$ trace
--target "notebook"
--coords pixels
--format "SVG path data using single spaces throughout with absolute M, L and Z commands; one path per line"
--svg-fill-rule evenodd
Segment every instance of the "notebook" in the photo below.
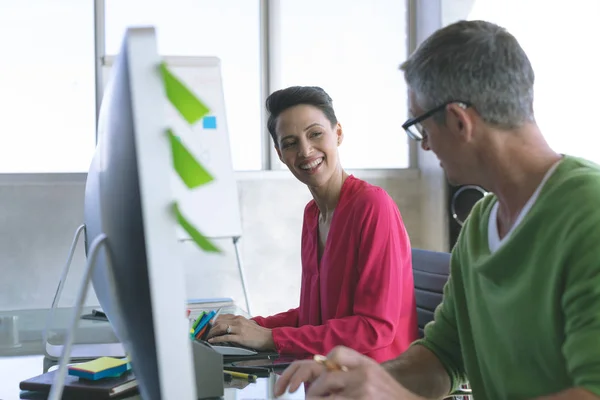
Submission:
M 115 378 L 107 378 L 95 381 L 91 381 L 70 375 L 66 375 L 64 388 L 63 392 L 65 397 L 86 399 L 90 398 L 97 399 L 111 399 L 124 394 L 134 394 L 137 392 L 138 384 L 132 371 L 128 371 L 119 377 Z M 57 370 L 49 372 L 21 382 L 19 386 L 20 390 L 48 393 L 54 381 Z

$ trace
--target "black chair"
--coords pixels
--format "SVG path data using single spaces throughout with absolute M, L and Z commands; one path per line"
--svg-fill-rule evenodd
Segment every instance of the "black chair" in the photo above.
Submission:
M 412 249 L 412 257 L 413 275 L 415 291 L 415 296 L 417 308 L 418 324 L 420 337 L 423 337 L 424 328 L 426 324 L 433 320 L 435 308 L 441 303 L 443 295 L 443 288 L 449 277 L 450 265 L 450 253 L 429 251 L 418 249 Z
M 423 338 L 425 325 L 434 319 L 434 312 L 438 305 L 442 302 L 443 294 L 443 289 L 448 279 L 450 271 L 450 253 L 430 251 L 418 249 L 412 249 L 412 262 L 416 304 L 419 333 L 420 337 Z M 453 393 L 450 398 L 458 399 L 471 397 L 471 390 L 467 388 L 463 388 Z

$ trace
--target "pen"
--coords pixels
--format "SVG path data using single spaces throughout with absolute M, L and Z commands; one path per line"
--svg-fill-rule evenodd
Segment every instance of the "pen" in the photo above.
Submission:
M 258 367 L 243 367 L 231 365 L 227 365 L 226 367 L 228 372 L 229 371 L 241 373 L 245 373 L 250 375 L 254 375 L 257 377 L 269 377 L 270 375 L 270 371 L 268 368 Z
M 209 333 L 213 326 L 211 322 L 209 321 L 206 325 L 205 329 L 204 330 L 200 336 L 200 340 L 205 341 L 206 341 Z
M 200 320 L 199 320 L 197 324 L 195 322 L 195 326 L 194 330 L 193 335 L 195 338 L 205 325 L 210 319 L 211 317 L 211 313 L 215 313 L 213 312 L 209 313 L 204 313 Z
M 251 374 L 247 374 L 239 372 L 232 371 L 224 369 L 223 372 L 230 375 L 235 378 L 247 379 L 248 381 L 252 382 L 256 381 L 257 377 L 256 375 Z
M 223 309 L 223 307 L 220 307 L 217 311 L 213 318 L 211 320 L 213 323 L 216 319 L 220 314 Z
M 204 332 L 200 337 L 199 339 L 202 340 L 206 340 L 209 333 L 213 326 L 216 319 L 222 311 L 223 307 L 220 307 L 216 312 L 212 318 L 208 321 L 207 326 Z
M 204 317 L 205 313 L 203 310 L 198 316 L 194 322 L 191 328 L 191 332 L 192 334 L 196 331 L 195 330 L 202 319 Z
M 348 370 L 349 369 L 345 366 L 340 366 L 336 363 L 330 360 L 325 356 L 321 355 L 315 355 L 313 358 L 316 362 L 321 364 L 325 366 L 328 371 L 340 371 L 347 372 Z

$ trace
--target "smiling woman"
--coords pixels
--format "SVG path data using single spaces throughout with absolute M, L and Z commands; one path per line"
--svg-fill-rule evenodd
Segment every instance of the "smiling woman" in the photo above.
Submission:
M 282 111 L 277 119 L 275 130 L 281 132 L 283 136 L 274 138 L 277 144 L 275 148 L 280 159 L 300 181 L 307 185 L 312 191 L 321 186 L 336 173 L 338 178 L 342 178 L 343 175 L 338 157 L 337 148 L 343 140 L 343 134 L 341 126 L 333 116 L 328 118 L 322 110 L 316 106 L 304 104 L 299 104 Z
M 313 197 L 305 208 L 302 235 L 302 281 L 299 307 L 270 317 L 254 317 L 252 322 L 241 317 L 223 316 L 218 318 L 210 334 L 212 343 L 232 342 L 263 350 L 276 350 L 281 354 L 302 358 L 315 354 L 325 354 L 338 345 L 348 346 L 381 362 L 395 357 L 404 351 L 417 336 L 416 308 L 414 300 L 410 242 L 397 206 L 384 190 L 347 174 L 341 166 L 338 150 L 344 139 L 342 126 L 336 117 L 330 96 L 321 88 L 296 86 L 274 92 L 267 100 L 268 128 L 280 159 L 300 182 L 307 186 Z

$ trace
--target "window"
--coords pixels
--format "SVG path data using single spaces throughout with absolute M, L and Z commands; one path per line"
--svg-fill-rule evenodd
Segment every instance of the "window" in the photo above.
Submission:
M 261 122 L 262 108 L 260 97 L 260 21 L 258 0 L 229 0 L 225 1 L 195 0 L 106 0 L 106 55 L 116 55 L 119 51 L 124 31 L 128 26 L 149 25 L 156 27 L 159 52 L 165 56 L 216 56 L 221 59 L 226 109 L 232 151 L 233 167 L 237 170 L 261 170 L 262 130 Z
M 496 23 L 504 27 L 515 36 L 526 52 L 533 66 L 536 75 L 534 109 L 537 121 L 542 132 L 550 144 L 556 151 L 586 158 L 600 163 L 600 153 L 596 145 L 599 135 L 593 117 L 597 111 L 598 105 L 597 97 L 600 92 L 600 59 L 597 55 L 597 38 L 600 34 L 600 27 L 597 20 L 600 13 L 600 1 L 572 0 L 567 4 L 563 2 L 544 2 L 543 8 L 537 0 L 514 0 L 498 2 L 497 0 L 476 0 L 468 19 L 481 19 Z
M 95 146 L 94 22 L 92 0 L 28 0 L 2 0 L 0 4 L 0 47 L 2 51 L 2 61 L 0 65 L 0 130 L 0 173 L 84 172 L 88 170 Z
M 340 157 L 345 168 L 405 168 L 409 165 L 408 140 L 401 127 L 407 116 L 407 95 L 405 82 L 399 66 L 407 57 L 407 27 L 406 2 L 397 0 L 287 0 L 277 2 L 276 31 L 271 34 L 277 36 L 273 53 L 277 79 L 272 90 L 297 85 L 320 85 L 332 98 L 338 119 L 344 129 L 345 137 L 340 150 Z

